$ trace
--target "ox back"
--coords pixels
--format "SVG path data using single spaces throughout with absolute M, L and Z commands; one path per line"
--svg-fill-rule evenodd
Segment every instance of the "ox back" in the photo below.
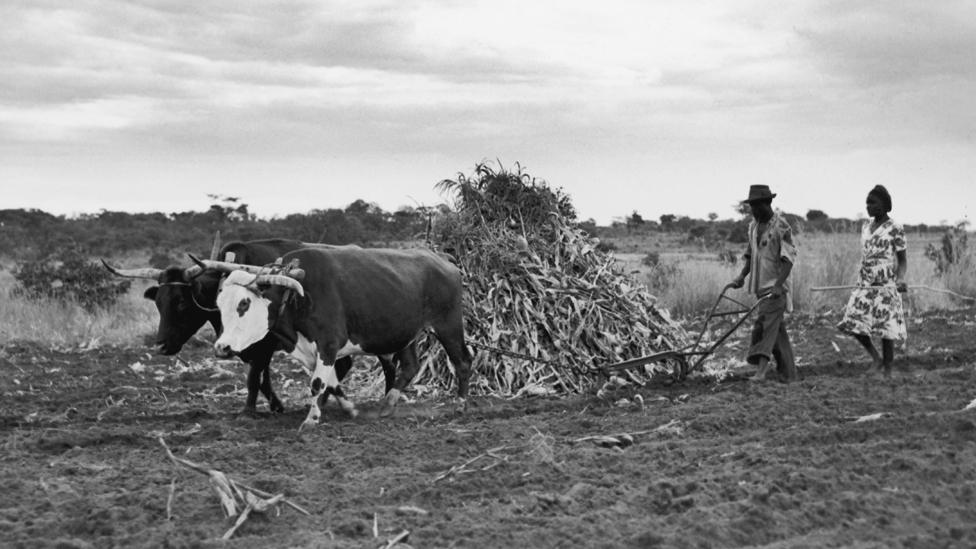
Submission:
M 460 398 L 467 395 L 471 356 L 464 342 L 461 271 L 445 257 L 425 249 L 396 250 L 344 247 L 328 249 L 303 248 L 283 255 L 285 265 L 296 258 L 306 274 L 302 284 L 305 290 L 305 297 L 294 296 L 283 308 L 284 288 L 270 289 L 264 294 L 271 299 L 269 330 L 278 335 L 288 351 L 292 351 L 301 336 L 315 344 L 321 361 L 327 366 L 333 364 L 343 349 L 355 348 L 367 354 L 385 355 L 413 348 L 412 343 L 424 329 L 432 328 L 455 368 Z M 420 365 L 415 359 L 402 364 L 394 387 L 398 393 L 409 383 Z M 318 394 L 322 381 L 317 368 L 312 380 L 313 394 Z

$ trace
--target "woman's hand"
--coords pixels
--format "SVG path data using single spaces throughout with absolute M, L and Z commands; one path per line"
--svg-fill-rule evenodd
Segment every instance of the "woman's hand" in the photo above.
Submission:
M 908 288 L 906 282 L 904 281 L 897 281 L 896 284 L 897 291 L 900 293 L 906 293 Z

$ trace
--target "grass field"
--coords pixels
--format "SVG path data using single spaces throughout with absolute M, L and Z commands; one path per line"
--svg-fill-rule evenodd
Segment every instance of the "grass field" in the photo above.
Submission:
M 21 340 L 43 342 L 62 348 L 76 348 L 101 344 L 112 345 L 142 344 L 155 332 L 158 315 L 152 302 L 141 297 L 145 289 L 152 284 L 148 281 L 134 280 L 131 291 L 113 307 L 90 315 L 74 303 L 26 300 L 15 296 L 12 291 L 16 283 L 12 273 L 16 265 L 9 260 L 0 260 L 0 299 L 4 300 L 0 313 L 0 343 Z M 678 319 L 691 319 L 703 315 L 712 305 L 725 285 L 740 271 L 741 263 L 721 262 L 718 252 L 702 250 L 701 245 L 684 243 L 674 234 L 651 234 L 638 238 L 629 236 L 623 251 L 614 253 L 620 268 L 633 274 L 637 280 L 647 285 L 663 307 Z M 849 294 L 845 291 L 815 292 L 810 288 L 851 284 L 854 280 L 859 260 L 859 237 L 855 234 L 826 234 L 815 233 L 797 235 L 799 258 L 793 274 L 795 308 L 799 312 L 821 312 L 836 311 L 843 307 Z M 908 284 L 950 289 L 965 295 L 976 295 L 976 273 L 969 269 L 956 270 L 943 277 L 936 276 L 933 263 L 924 256 L 925 245 L 938 240 L 939 235 L 930 235 L 925 239 L 909 235 Z M 940 293 L 914 289 L 906 299 L 909 312 L 949 309 L 967 305 L 965 301 Z M 113 259 L 121 264 L 138 265 L 147 262 L 147 257 L 136 256 Z M 653 252 L 659 256 L 659 263 L 654 268 L 643 264 L 644 257 Z M 738 299 L 748 299 L 741 289 L 729 294 Z
M 704 252 L 697 248 L 677 250 L 672 246 L 663 247 L 649 240 L 642 252 L 630 245 L 632 251 L 615 254 L 621 266 L 649 286 L 665 308 L 678 318 L 685 318 L 701 314 L 711 307 L 724 287 L 741 270 L 742 264 L 720 261 L 718 252 Z M 848 291 L 812 291 L 816 287 L 849 285 L 854 283 L 860 259 L 859 234 L 828 234 L 815 233 L 797 235 L 798 260 L 792 273 L 795 311 L 814 313 L 840 310 L 849 296 Z M 933 262 L 924 256 L 926 245 L 939 239 L 936 234 L 923 238 L 909 235 L 907 280 L 909 284 L 950 290 L 970 296 L 976 295 L 976 272 L 959 270 L 942 277 L 936 275 Z M 919 289 L 910 292 L 905 301 L 910 311 L 923 311 L 964 306 L 967 302 L 943 293 Z M 659 258 L 657 266 L 644 265 L 644 259 L 650 253 L 657 253 Z M 744 290 L 735 290 L 728 295 L 741 299 L 745 298 Z

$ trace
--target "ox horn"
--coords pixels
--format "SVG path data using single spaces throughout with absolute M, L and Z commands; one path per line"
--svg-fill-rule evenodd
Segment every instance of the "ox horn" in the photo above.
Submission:
M 297 280 L 289 276 L 277 274 L 264 274 L 256 276 L 255 283 L 260 284 L 267 284 L 283 286 L 295 291 L 300 295 L 304 297 L 304 291 L 301 283 Z
M 237 270 L 241 270 L 253 274 L 258 274 L 268 271 L 264 267 L 213 260 L 202 260 L 189 253 L 187 254 L 196 265 L 195 267 L 201 270 L 209 268 L 223 272 L 231 272 Z M 194 267 L 189 268 L 193 269 Z
M 156 280 L 163 271 L 162 269 L 152 268 L 126 269 L 117 269 L 108 264 L 104 259 L 100 259 L 102 263 L 108 271 L 117 276 L 131 278 L 142 278 Z

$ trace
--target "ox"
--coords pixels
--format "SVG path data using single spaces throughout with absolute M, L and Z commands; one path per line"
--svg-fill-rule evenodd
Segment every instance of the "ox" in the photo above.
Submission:
M 403 352 L 400 374 L 386 398 L 385 406 L 394 407 L 401 392 L 417 373 L 419 367 L 413 343 L 424 330 L 431 329 L 444 348 L 455 370 L 459 399 L 467 396 L 472 357 L 464 342 L 461 272 L 445 257 L 424 249 L 400 250 L 347 248 L 301 249 L 286 253 L 282 258 L 285 265 L 297 262 L 304 271 L 303 282 L 284 275 L 263 275 L 234 271 L 224 281 L 217 299 L 224 330 L 215 343 L 215 352 L 219 356 L 242 352 L 273 333 L 284 342 L 284 347 L 312 371 L 311 390 L 313 401 L 303 426 L 317 423 L 321 415 L 320 407 L 329 393 L 337 389 L 336 360 L 355 354 L 367 353 L 381 356 Z M 215 262 L 203 262 L 209 266 L 230 270 L 239 269 L 237 265 Z
M 165 269 L 116 269 L 103 262 L 110 271 L 119 276 L 154 279 L 159 283 L 145 290 L 144 297 L 154 302 L 160 315 L 155 347 L 160 354 L 173 355 L 179 352 L 184 344 L 208 321 L 219 335 L 222 330 L 219 311 L 215 304 L 223 272 L 198 264 L 188 268 L 172 267 Z M 281 412 L 285 409 L 271 387 L 269 366 L 272 355 L 281 345 L 276 338 L 269 336 L 238 355 L 249 367 L 247 382 L 248 390 L 244 412 L 253 413 L 256 409 L 258 390 L 265 395 L 271 412 Z M 255 265 L 268 264 L 290 251 L 305 247 L 333 247 L 319 244 L 307 244 L 296 240 L 280 239 L 267 239 L 244 242 L 231 242 L 211 255 L 233 262 Z M 395 366 L 389 357 L 379 357 L 386 381 L 387 393 L 392 389 L 395 375 Z M 340 381 L 352 366 L 351 356 L 336 364 L 336 376 Z

